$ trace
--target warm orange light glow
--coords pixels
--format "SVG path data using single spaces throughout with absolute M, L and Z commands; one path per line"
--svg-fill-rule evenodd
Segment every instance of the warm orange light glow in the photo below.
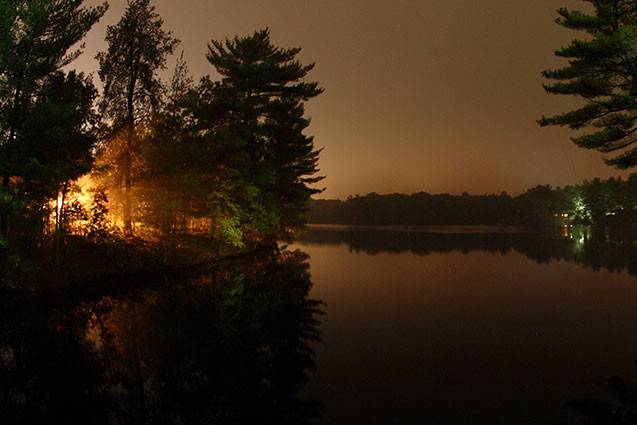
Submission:
M 95 184 L 90 175 L 86 175 L 77 180 L 76 185 L 78 191 L 72 194 L 72 199 L 77 200 L 87 211 L 90 210 L 91 205 L 92 201 L 92 197 L 91 193 L 95 188 Z
M 85 175 L 76 181 L 68 184 L 66 193 L 58 192 L 57 197 L 50 201 L 49 207 L 52 214 L 49 221 L 52 229 L 55 231 L 65 213 L 70 205 L 76 202 L 80 204 L 85 213 L 89 213 L 92 205 L 93 195 L 96 185 L 90 175 Z M 66 223 L 71 227 L 70 231 L 81 229 L 85 227 L 86 222 Z
M 56 217 L 59 217 L 62 211 L 64 199 L 63 193 L 59 192 L 57 197 L 56 204 Z

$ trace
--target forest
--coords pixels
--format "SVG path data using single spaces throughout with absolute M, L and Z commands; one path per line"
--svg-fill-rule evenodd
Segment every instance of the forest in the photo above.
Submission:
M 169 267 L 225 254 L 270 247 L 298 232 L 305 223 L 309 200 L 321 178 L 316 175 L 319 155 L 312 138 L 304 133 L 309 125 L 304 104 L 324 91 L 318 83 L 306 80 L 314 65 L 298 61 L 299 49 L 273 46 L 268 28 L 249 35 L 210 41 L 205 55 L 216 78 L 205 76 L 198 81 L 192 77 L 183 53 L 179 54 L 179 42 L 149 0 L 130 0 L 119 22 L 106 28 L 106 48 L 95 56 L 100 66 L 96 78 L 73 69 L 74 60 L 81 55 L 85 36 L 109 9 L 106 3 L 90 8 L 78 0 L 10 0 L 0 2 L 0 197 L 0 279 L 3 286 L 17 286 L 55 276 L 61 281 L 80 281 L 105 273 Z
M 632 225 L 637 217 L 637 175 L 632 175 L 628 179 L 614 178 L 606 180 L 595 179 L 571 186 L 559 187 L 544 185 L 537 186 L 517 196 L 511 196 L 504 192 L 498 195 L 471 195 L 467 193 L 460 195 L 419 193 L 410 195 L 398 194 L 381 195 L 374 193 L 363 196 L 350 197 L 346 200 L 314 200 L 311 204 L 309 221 L 314 224 L 370 225 L 494 225 L 503 224 L 510 225 L 549 226 L 571 224 Z

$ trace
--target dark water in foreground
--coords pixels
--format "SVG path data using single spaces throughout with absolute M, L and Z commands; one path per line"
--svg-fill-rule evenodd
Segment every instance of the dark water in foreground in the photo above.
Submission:
M 132 290 L 84 290 L 40 296 L 7 296 L 0 299 L 0 424 L 532 424 L 636 423 L 637 392 L 625 380 L 637 381 L 637 240 L 620 230 L 615 232 L 576 228 L 541 234 L 501 228 L 427 228 L 359 229 L 315 227 L 291 247 L 308 253 L 261 254 L 252 258 L 226 262 L 204 270 L 163 276 L 130 278 Z
M 314 229 L 296 245 L 310 255 L 314 288 L 312 295 L 327 302 L 327 314 L 321 327 L 323 343 L 317 353 L 318 370 L 307 390 L 326 404 L 322 423 L 329 424 L 541 424 L 582 423 L 579 416 L 563 405 L 581 398 L 615 401 L 611 395 L 619 389 L 594 379 L 620 375 L 628 380 L 637 376 L 637 244 L 623 232 L 593 231 L 589 229 L 565 229 L 549 234 L 508 234 L 500 228 L 401 228 L 390 230 L 323 227 Z M 594 402 L 571 403 L 595 419 L 592 423 L 637 423 L 637 418 L 625 416 L 622 422 L 601 422 L 609 416 L 601 404 Z M 637 407 L 637 392 L 633 393 L 632 406 Z

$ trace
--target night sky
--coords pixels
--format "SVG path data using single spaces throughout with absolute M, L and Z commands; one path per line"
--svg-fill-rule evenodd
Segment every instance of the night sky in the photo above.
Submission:
M 307 107 L 313 121 L 309 133 L 316 136 L 316 145 L 325 149 L 321 159 L 321 173 L 329 177 L 323 183 L 328 189 L 322 197 L 343 198 L 351 194 L 406 192 L 497 193 L 504 190 L 516 194 L 536 184 L 564 185 L 595 177 L 604 178 L 620 174 L 604 164 L 599 153 L 578 148 L 569 140 L 570 130 L 554 128 L 542 129 L 535 122 L 543 114 L 557 113 L 577 104 L 575 100 L 549 96 L 542 90 L 541 70 L 561 64 L 551 52 L 575 36 L 553 23 L 559 6 L 581 7 L 581 2 L 570 0 L 411 0 L 155 0 L 156 8 L 181 44 L 194 77 L 215 73 L 204 57 L 208 40 L 248 34 L 265 26 L 271 27 L 273 42 L 284 47 L 302 46 L 302 61 L 318 63 L 311 77 L 324 86 L 327 92 Z M 126 0 L 110 0 L 111 9 L 86 39 L 86 52 L 73 66 L 92 73 L 98 69 L 93 57 L 97 49 L 104 49 L 105 26 L 119 20 Z

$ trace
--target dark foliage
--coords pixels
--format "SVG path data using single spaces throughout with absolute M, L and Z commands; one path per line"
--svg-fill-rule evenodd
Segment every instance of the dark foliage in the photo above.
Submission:
M 379 195 L 374 193 L 363 196 L 350 197 L 346 201 L 336 200 L 315 200 L 311 203 L 310 223 L 320 224 L 375 225 L 495 225 L 499 224 L 520 225 L 546 225 L 579 223 L 588 224 L 632 224 L 637 214 L 637 175 L 626 180 L 616 179 L 587 181 L 579 185 L 556 188 L 549 186 L 538 186 L 516 197 L 507 194 L 474 196 L 467 194 L 457 196 L 448 194 L 434 195 L 428 193 Z
M 222 78 L 219 83 L 203 79 L 199 108 L 196 112 L 202 130 L 209 130 L 225 152 L 223 164 L 235 170 L 243 181 L 255 216 L 262 216 L 257 225 L 275 236 L 283 236 L 303 226 L 310 196 L 320 191 L 312 186 L 323 178 L 316 177 L 319 152 L 314 147 L 313 138 L 304 134 L 311 121 L 305 116 L 304 103 L 322 93 L 318 83 L 304 81 L 315 64 L 303 65 L 298 60 L 299 48 L 286 49 L 278 48 L 271 43 L 269 30 L 265 29 L 250 36 L 211 42 L 207 58 Z
M 543 126 L 552 125 L 567 126 L 574 130 L 592 129 L 586 134 L 572 138 L 578 146 L 615 155 L 606 160 L 610 164 L 623 169 L 637 165 L 637 150 L 634 145 L 637 120 L 637 69 L 635 65 L 637 58 L 637 6 L 633 0 L 584 0 L 592 5 L 594 12 L 590 14 L 576 10 L 560 9 L 557 23 L 567 29 L 580 31 L 587 36 L 583 39 L 578 39 L 554 52 L 559 57 L 568 59 L 569 63 L 565 68 L 544 71 L 544 77 L 554 81 L 544 87 L 550 94 L 576 96 L 585 101 L 581 108 L 551 117 L 544 117 L 538 122 Z
M 65 162 L 62 170 L 45 170 L 49 178 L 56 173 L 58 182 L 78 172 L 78 160 L 82 163 L 91 144 L 91 136 L 85 133 L 85 124 L 91 114 L 90 109 L 93 100 L 92 85 L 81 75 L 70 74 L 67 78 L 61 70 L 79 56 L 80 50 L 72 50 L 91 28 L 106 13 L 107 5 L 85 8 L 79 0 L 10 0 L 0 2 L 0 173 L 2 177 L 2 205 L 0 209 L 0 232 L 6 238 L 10 229 L 10 220 L 16 220 L 14 230 L 19 228 L 20 218 L 11 217 L 11 213 L 19 210 L 24 213 L 25 202 L 20 202 L 21 186 L 15 182 L 22 181 L 41 166 L 43 162 L 50 164 Z M 58 121 L 53 129 L 44 126 L 51 123 L 40 122 L 51 117 L 40 115 L 48 112 L 54 114 Z M 68 90 L 69 96 L 58 96 Z

